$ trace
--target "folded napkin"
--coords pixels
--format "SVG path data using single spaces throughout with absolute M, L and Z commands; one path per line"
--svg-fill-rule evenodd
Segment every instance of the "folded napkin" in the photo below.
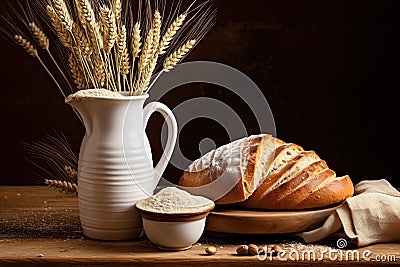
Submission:
M 400 192 L 393 187 L 386 179 L 378 180 L 362 181 L 355 186 L 355 196 L 347 199 L 342 206 L 329 216 L 325 222 L 320 228 L 307 232 L 300 233 L 299 236 L 303 238 L 305 242 L 310 243 L 316 242 L 325 238 L 343 228 L 345 233 L 349 238 L 357 241 L 358 246 L 364 246 L 369 244 L 396 241 L 400 241 Z

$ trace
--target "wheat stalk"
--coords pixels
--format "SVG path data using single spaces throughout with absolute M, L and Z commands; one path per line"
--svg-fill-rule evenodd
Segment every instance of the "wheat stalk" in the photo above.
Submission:
M 106 77 L 105 71 L 105 67 L 103 61 L 102 61 L 100 56 L 95 56 L 93 60 L 94 62 L 94 76 L 96 80 L 98 89 L 99 88 L 101 88 L 104 86 Z
M 134 96 L 148 91 L 151 87 L 150 82 L 160 56 L 175 51 L 167 57 L 163 56 L 162 69 L 158 76 L 169 71 L 179 63 L 195 45 L 196 41 L 200 41 L 213 23 L 214 14 L 209 3 L 213 0 L 206 0 L 195 8 L 193 3 L 179 15 L 177 10 L 169 10 L 170 17 L 162 18 L 168 8 L 164 7 L 166 0 L 156 0 L 154 5 L 149 1 L 139 1 L 138 6 L 138 13 L 136 17 L 130 9 L 134 7 L 131 1 L 111 0 L 43 0 L 31 5 L 36 10 L 44 12 L 48 19 L 61 44 L 68 50 L 68 56 L 64 62 L 71 75 L 67 80 L 75 83 L 76 87 L 69 83 L 71 90 L 103 87 L 110 90 L 130 91 Z M 49 48 L 50 40 L 38 25 L 34 23 L 29 9 L 17 17 L 24 25 L 28 26 L 36 43 L 36 47 L 23 38 L 21 33 L 15 40 L 20 46 L 24 47 L 31 56 L 36 57 L 51 76 L 55 78 L 39 57 L 43 53 L 35 48 L 46 50 L 62 75 L 66 77 L 60 69 Z M 6 24 L 14 26 L 19 24 L 5 16 Z M 169 25 L 162 25 L 168 21 Z M 130 27 L 128 33 L 126 25 Z M 176 8 L 181 8 L 179 3 Z M 60 53 L 61 59 L 64 54 Z
M 75 84 L 79 90 L 84 89 L 86 89 L 85 88 L 87 84 L 86 79 L 80 67 L 79 66 L 74 54 L 70 54 L 68 61 L 72 77 Z
M 29 55 L 33 57 L 38 57 L 38 54 L 36 48 L 27 40 L 20 35 L 16 35 L 15 34 L 14 39 L 20 46 L 24 48 Z
M 160 40 L 161 29 L 162 21 L 161 15 L 159 11 L 158 10 L 154 13 L 154 17 L 152 25 L 153 29 L 153 38 L 152 51 L 154 57 L 157 54 Z
M 54 8 L 55 11 L 58 16 L 58 17 L 67 31 L 71 31 L 73 26 L 73 21 L 70 14 L 68 9 L 64 1 L 65 0 L 53 0 Z
M 168 72 L 173 69 L 186 54 L 192 49 L 196 42 L 196 40 L 190 40 L 187 42 L 177 50 L 167 57 L 164 62 L 163 66 L 163 70 L 164 72 Z
M 64 27 L 62 22 L 59 18 L 54 9 L 52 6 L 48 5 L 46 9 L 48 17 L 49 17 L 52 24 L 55 30 L 60 41 L 63 45 L 65 47 L 70 49 L 73 48 L 73 40 L 70 32 Z
M 95 26 L 96 19 L 94 11 L 91 4 L 88 0 L 75 0 L 79 17 L 83 26 L 88 25 L 94 28 Z
M 77 181 L 77 170 L 74 169 L 70 166 L 64 166 L 64 170 L 65 172 L 72 181 Z
M 112 10 L 106 6 L 102 6 L 100 10 L 101 10 L 101 16 L 104 29 L 103 38 L 104 42 L 104 46 L 103 48 L 106 53 L 109 53 L 113 47 L 117 38 L 117 34 L 116 21 L 115 16 Z
M 48 38 L 42 30 L 33 22 L 32 22 L 28 24 L 31 31 L 37 42 L 42 49 L 48 50 L 49 48 L 49 40 Z
M 78 48 L 81 53 L 86 56 L 91 55 L 93 51 L 92 50 L 85 32 L 79 24 L 74 24 L 73 28 L 73 32 L 75 43 L 75 48 Z
M 78 192 L 78 188 L 77 184 L 70 182 L 66 181 L 46 179 L 45 182 L 46 185 L 55 189 L 60 192 L 68 194 L 75 194 Z
M 130 61 L 127 47 L 127 34 L 125 25 L 122 25 L 121 29 L 118 35 L 117 42 L 117 48 L 118 62 L 117 60 L 119 73 L 123 75 L 127 75 L 129 72 L 130 68 L 129 61 Z
M 137 22 L 134 26 L 133 30 L 132 39 L 132 54 L 133 58 L 137 58 L 138 57 L 141 50 L 141 41 L 140 28 L 140 24 Z
M 121 20 L 122 6 L 121 0 L 114 0 L 113 5 L 113 12 L 114 12 L 117 24 L 119 25 L 121 24 Z
M 161 55 L 165 53 L 169 46 L 172 39 L 173 39 L 177 32 L 181 27 L 186 18 L 187 14 L 185 13 L 183 13 L 174 21 L 173 22 L 167 30 L 160 42 L 158 49 L 158 54 Z

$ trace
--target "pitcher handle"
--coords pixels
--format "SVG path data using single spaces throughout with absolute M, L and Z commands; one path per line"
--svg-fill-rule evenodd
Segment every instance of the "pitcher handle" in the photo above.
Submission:
M 150 117 L 154 112 L 158 112 L 162 114 L 167 123 L 168 129 L 168 135 L 166 147 L 160 160 L 157 164 L 154 170 L 155 174 L 156 184 L 158 183 L 162 175 L 165 170 L 172 155 L 176 142 L 178 129 L 177 124 L 175 117 L 170 109 L 165 105 L 159 102 L 152 102 L 147 104 L 143 111 L 144 127 L 146 128 L 148 121 Z

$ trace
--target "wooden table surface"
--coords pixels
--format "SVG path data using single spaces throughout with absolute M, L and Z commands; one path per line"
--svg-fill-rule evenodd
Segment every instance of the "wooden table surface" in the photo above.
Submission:
M 316 260 L 308 258 L 296 261 L 290 259 L 289 253 L 291 248 L 308 248 L 312 246 L 299 243 L 299 239 L 291 235 L 273 236 L 247 236 L 220 238 L 203 236 L 190 250 L 175 252 L 161 251 L 144 238 L 138 240 L 122 242 L 103 242 L 89 239 L 84 237 L 80 228 L 76 196 L 66 196 L 51 189 L 43 186 L 0 186 L 0 265 L 11 266 L 43 265 L 66 266 L 76 265 L 81 266 L 130 266 L 134 265 L 155 266 L 197 265 L 222 266 L 256 266 L 279 265 L 312 266 L 318 264 L 328 266 L 353 266 L 378 265 L 393 266 L 400 265 L 400 244 L 378 244 L 358 249 L 361 255 L 364 251 L 368 257 L 369 261 L 352 259 L 351 253 L 347 250 L 338 250 L 348 256 L 348 261 L 344 256 L 332 262 L 325 254 L 324 260 L 320 259 L 318 253 Z M 237 256 L 235 252 L 236 246 L 243 243 L 255 243 L 259 245 L 267 245 L 278 244 L 284 247 L 285 256 L 280 258 L 275 255 L 272 259 L 259 259 L 255 256 Z M 206 255 L 204 251 L 207 246 L 215 246 L 218 250 L 217 254 L 210 256 Z M 329 247 L 326 242 L 314 246 L 316 252 Z M 365 250 L 372 251 L 370 256 Z M 297 257 L 292 252 L 292 259 Z

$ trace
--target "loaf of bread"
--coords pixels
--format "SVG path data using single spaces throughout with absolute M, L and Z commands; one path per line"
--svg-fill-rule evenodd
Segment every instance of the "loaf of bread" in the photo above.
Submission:
M 241 139 L 212 151 L 193 163 L 184 172 L 179 182 L 181 186 L 189 188 L 195 187 L 199 188 L 216 182 L 220 179 L 230 179 L 233 185 L 228 191 L 218 199 L 213 198 L 217 204 L 231 204 L 236 203 L 243 207 L 255 209 L 302 209 L 322 207 L 340 202 L 353 195 L 354 190 L 353 185 L 349 176 L 337 177 L 335 172 L 328 167 L 326 162 L 320 159 L 314 151 L 305 151 L 299 145 L 286 143 L 269 135 L 259 135 Z M 210 187 L 206 192 L 201 194 L 207 196 L 214 187 Z
M 244 138 L 223 146 L 211 151 L 192 163 L 184 173 L 179 182 L 180 186 L 187 187 L 186 190 L 193 194 L 202 195 L 212 199 L 216 196 L 221 197 L 217 201 L 218 204 L 227 204 L 241 202 L 247 199 L 256 189 L 260 182 L 266 175 L 272 163 L 276 148 L 284 144 L 284 142 L 269 135 L 258 135 Z M 213 187 L 200 190 L 191 190 L 192 187 L 200 188 L 213 182 Z

